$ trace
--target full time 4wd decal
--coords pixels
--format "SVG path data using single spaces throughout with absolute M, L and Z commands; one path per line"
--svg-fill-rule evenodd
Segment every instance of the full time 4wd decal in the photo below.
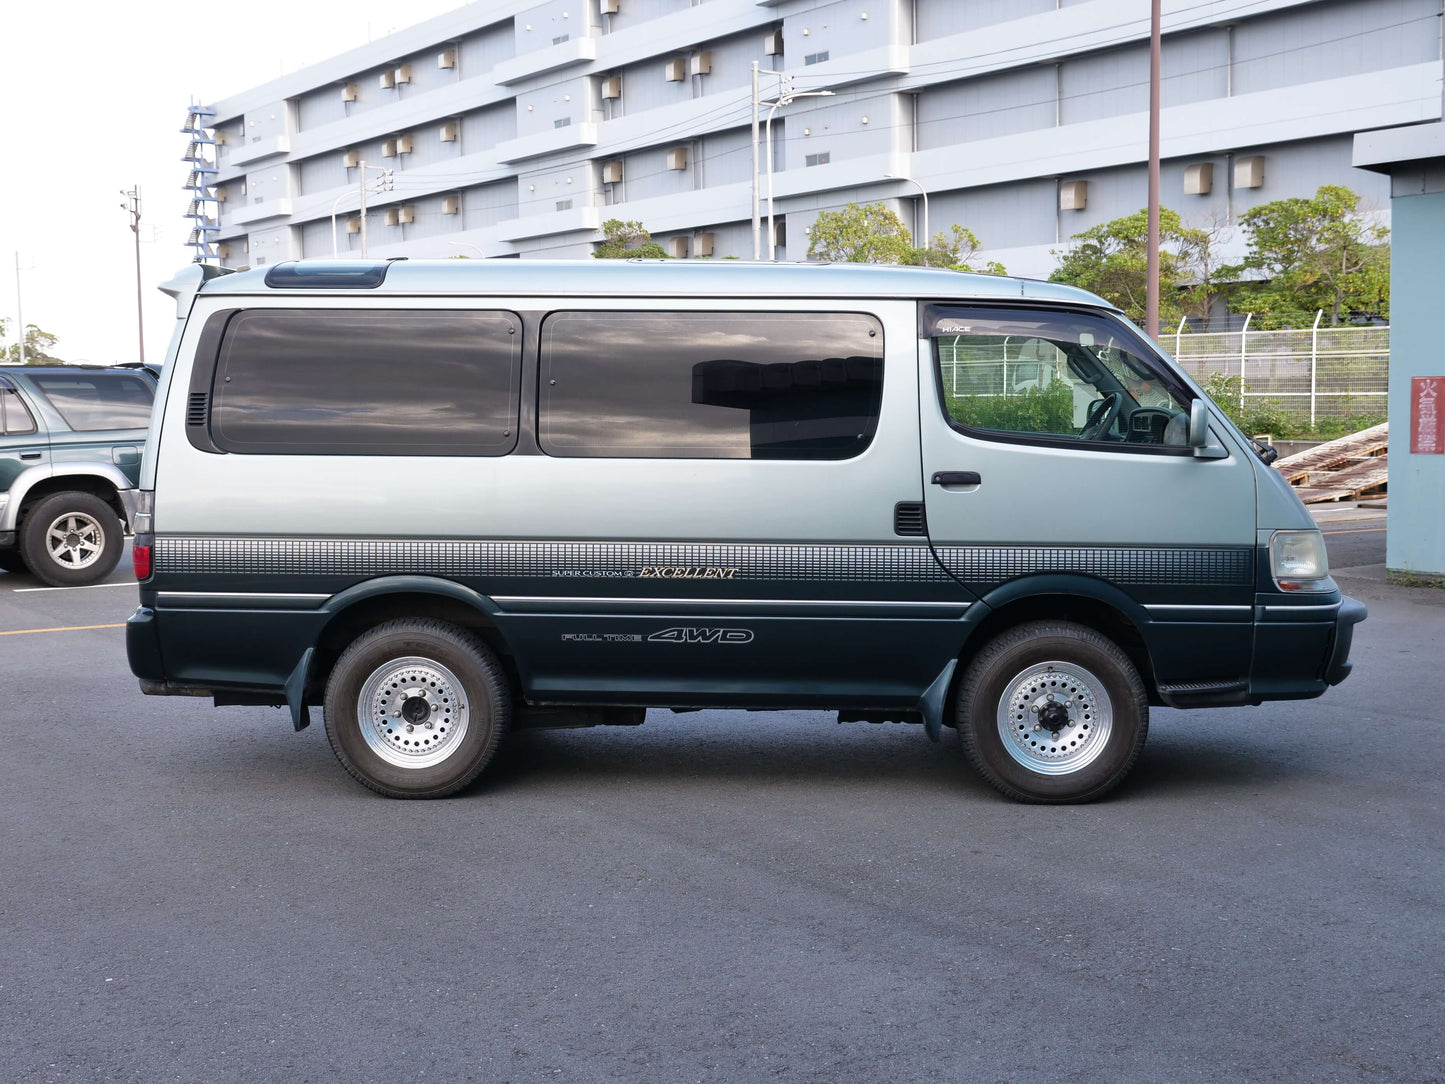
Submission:
M 741 644 L 753 642 L 754 636 L 750 629 L 685 626 L 675 626 L 653 633 L 647 637 L 649 642 L 655 642 L 717 644 Z

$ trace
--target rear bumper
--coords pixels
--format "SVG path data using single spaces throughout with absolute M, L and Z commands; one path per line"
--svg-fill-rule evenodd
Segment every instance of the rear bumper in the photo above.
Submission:
M 166 677 L 162 660 L 159 635 L 156 625 L 154 609 L 140 605 L 126 622 L 126 645 L 128 661 L 133 673 L 142 680 L 143 689 L 146 683 L 163 683 Z

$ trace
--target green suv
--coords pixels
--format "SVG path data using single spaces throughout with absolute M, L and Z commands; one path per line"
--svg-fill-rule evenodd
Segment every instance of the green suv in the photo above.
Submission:
M 28 571 L 50 586 L 81 586 L 103 580 L 118 564 L 134 511 L 135 487 L 157 382 L 149 369 L 128 367 L 0 366 L 0 569 L 10 572 Z

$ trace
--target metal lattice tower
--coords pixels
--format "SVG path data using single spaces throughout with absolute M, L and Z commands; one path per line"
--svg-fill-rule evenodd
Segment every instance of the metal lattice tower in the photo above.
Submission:
M 219 202 L 214 183 L 218 171 L 215 155 L 216 141 L 211 123 L 215 115 L 214 110 L 193 102 L 188 107 L 186 125 L 179 131 L 189 137 L 186 153 L 181 160 L 190 164 L 189 178 L 183 188 L 192 194 L 185 217 L 193 221 L 187 244 L 194 251 L 193 262 L 201 263 L 210 260 L 220 261 L 214 242 L 219 229 Z

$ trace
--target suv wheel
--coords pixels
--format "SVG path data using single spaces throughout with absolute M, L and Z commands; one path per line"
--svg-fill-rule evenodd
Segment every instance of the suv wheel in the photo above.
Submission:
M 20 554 L 26 566 L 36 578 L 51 586 L 83 586 L 101 581 L 116 568 L 123 548 L 123 529 L 120 519 L 105 501 L 90 493 L 76 491 L 53 494 L 41 500 L 28 510 L 20 536 Z

